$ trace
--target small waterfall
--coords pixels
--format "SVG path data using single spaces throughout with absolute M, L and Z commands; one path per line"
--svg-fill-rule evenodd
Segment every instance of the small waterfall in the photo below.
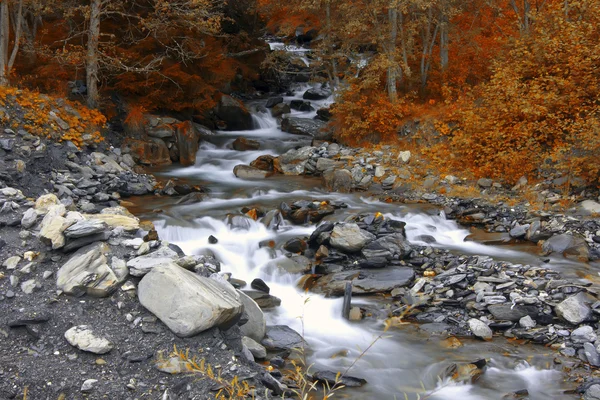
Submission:
M 254 126 L 261 130 L 271 130 L 277 128 L 277 120 L 271 116 L 269 110 L 265 113 L 261 112 L 262 113 L 252 113 L 252 117 L 254 122 Z

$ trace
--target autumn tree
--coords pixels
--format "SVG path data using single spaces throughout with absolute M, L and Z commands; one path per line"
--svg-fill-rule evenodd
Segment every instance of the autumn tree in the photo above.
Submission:
M 8 84 L 12 68 L 13 68 L 20 46 L 23 21 L 23 6 L 24 0 L 13 1 L 3 0 L 0 4 L 0 85 L 5 86 Z M 12 49 L 10 47 L 10 39 L 11 23 L 13 28 Z

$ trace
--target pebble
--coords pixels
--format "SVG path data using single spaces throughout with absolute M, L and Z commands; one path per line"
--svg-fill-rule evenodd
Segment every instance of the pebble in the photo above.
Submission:
M 89 392 L 93 390 L 95 386 L 98 381 L 97 379 L 88 379 L 84 381 L 81 387 L 81 392 L 85 392 L 83 393 Z

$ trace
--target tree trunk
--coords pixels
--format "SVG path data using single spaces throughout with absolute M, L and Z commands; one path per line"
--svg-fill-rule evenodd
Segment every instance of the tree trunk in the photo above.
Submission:
M 0 86 L 4 86 L 8 85 L 7 67 L 8 65 L 8 55 L 9 27 L 10 20 L 9 19 L 9 10 L 7 1 L 2 1 L 0 4 Z
M 397 72 L 398 68 L 396 64 L 395 55 L 396 51 L 397 29 L 398 12 L 396 8 L 391 5 L 388 11 L 390 30 L 390 35 L 388 47 L 388 59 L 387 80 L 388 94 L 390 102 L 395 103 L 397 100 Z
M 87 105 L 91 108 L 97 108 L 98 104 L 98 71 L 99 67 L 98 62 L 98 47 L 100 31 L 101 0 L 92 0 L 90 6 L 90 10 L 89 27 L 87 49 L 86 64 Z
M 8 62 L 7 71 L 7 75 L 9 78 L 13 66 L 16 59 L 17 54 L 19 50 L 21 38 L 23 21 L 23 0 L 20 0 L 17 14 L 15 24 L 15 33 L 14 44 L 10 58 Z
M 442 7 L 440 18 L 440 65 L 442 72 L 446 70 L 448 66 L 449 60 L 449 20 L 448 15 L 445 2 Z
M 339 79 L 336 61 L 333 52 L 333 44 L 331 38 L 331 0 L 326 1 L 326 17 L 327 33 L 326 48 L 326 52 L 329 57 L 332 71 L 330 76 L 332 76 L 331 83 L 331 88 L 334 93 L 337 87 L 339 87 Z
M 428 15 L 427 22 L 423 36 L 422 34 L 423 39 L 420 70 L 421 68 L 421 93 L 424 94 L 427 85 L 428 75 L 431 65 L 431 57 L 440 24 L 436 23 L 433 33 L 431 32 L 431 28 L 434 22 L 432 9 L 431 6 L 428 10 Z

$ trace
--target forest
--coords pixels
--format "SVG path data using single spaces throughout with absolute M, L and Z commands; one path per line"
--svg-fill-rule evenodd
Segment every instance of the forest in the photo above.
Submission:
M 488 177 L 514 183 L 523 175 L 533 178 L 556 171 L 596 184 L 600 182 L 597 157 L 600 152 L 599 120 L 600 60 L 600 0 L 354 0 L 249 0 L 235 1 L 201 0 L 44 0 L 3 0 L 0 5 L 0 99 L 16 88 L 76 100 L 87 106 L 96 121 L 102 119 L 131 121 L 148 112 L 172 114 L 202 121 L 224 93 L 251 97 L 281 90 L 276 74 L 287 66 L 283 55 L 269 49 L 264 40 L 269 36 L 310 47 L 313 60 L 310 81 L 330 87 L 335 94 L 330 125 L 338 142 L 367 147 L 385 143 L 411 146 L 439 173 L 455 171 L 475 177 Z

